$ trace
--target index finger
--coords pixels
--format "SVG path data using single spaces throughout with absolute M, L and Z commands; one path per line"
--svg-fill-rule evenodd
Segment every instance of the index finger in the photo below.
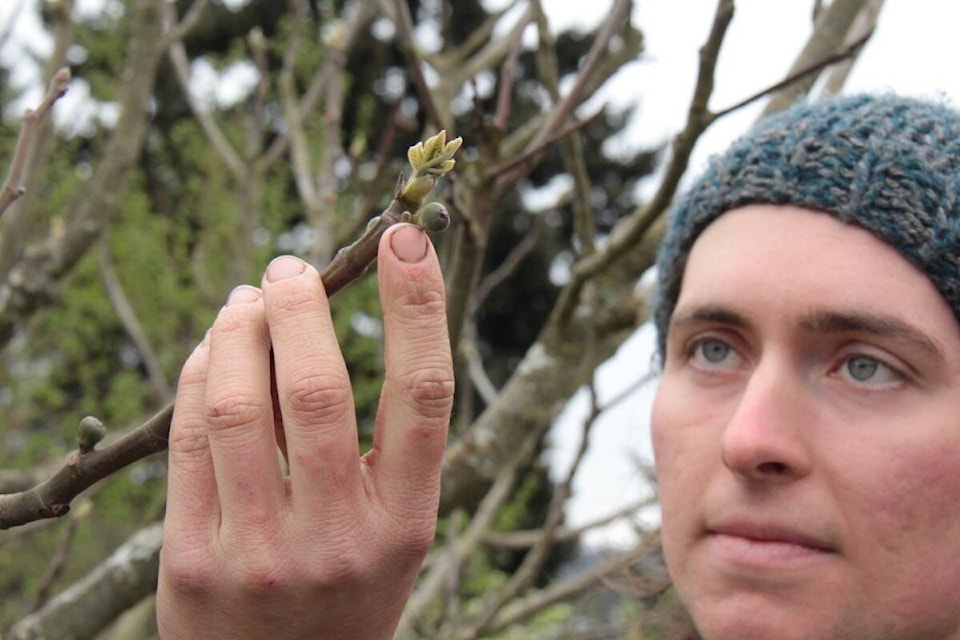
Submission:
M 373 448 L 367 459 L 374 470 L 378 491 L 387 503 L 416 514 L 428 511 L 434 516 L 439 493 L 439 478 L 453 400 L 454 386 L 452 359 L 447 327 L 444 285 L 436 253 L 425 233 L 413 225 L 401 224 L 388 230 L 381 240 L 378 262 L 379 288 L 384 317 L 385 347 L 385 380 L 378 413 Z

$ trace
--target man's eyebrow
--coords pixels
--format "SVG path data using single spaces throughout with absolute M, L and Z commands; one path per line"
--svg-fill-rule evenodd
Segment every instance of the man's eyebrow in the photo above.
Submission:
M 857 312 L 813 311 L 801 318 L 800 325 L 805 329 L 819 333 L 863 333 L 913 344 L 929 354 L 946 362 L 945 351 L 938 341 L 906 322 L 891 316 Z
M 740 328 L 747 328 L 750 324 L 744 316 L 726 307 L 710 305 L 706 305 L 674 313 L 670 323 L 670 328 L 676 328 L 691 324 L 710 323 L 723 324 Z

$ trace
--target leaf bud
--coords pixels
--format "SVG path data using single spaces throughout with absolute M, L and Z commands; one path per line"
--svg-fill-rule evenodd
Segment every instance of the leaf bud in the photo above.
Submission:
M 442 203 L 434 201 L 427 204 L 422 207 L 411 217 L 410 221 L 425 230 L 437 232 L 443 231 L 450 225 L 450 214 Z
M 98 443 L 103 440 L 106 434 L 106 428 L 100 420 L 92 416 L 86 416 L 81 421 L 78 428 L 78 448 L 81 453 L 87 453 L 93 450 Z

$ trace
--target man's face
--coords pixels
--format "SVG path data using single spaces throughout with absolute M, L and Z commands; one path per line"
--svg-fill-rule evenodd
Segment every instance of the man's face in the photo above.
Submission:
M 755 205 L 726 213 L 706 229 L 693 246 L 668 334 L 664 373 L 653 411 L 652 426 L 663 518 L 663 547 L 677 590 L 706 639 L 960 639 L 960 328 L 949 307 L 926 277 L 891 248 L 863 230 L 843 224 L 828 215 L 794 207 Z

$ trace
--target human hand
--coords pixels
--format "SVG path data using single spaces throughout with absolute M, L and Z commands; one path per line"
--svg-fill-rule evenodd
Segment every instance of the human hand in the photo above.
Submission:
M 317 271 L 295 258 L 278 258 L 266 269 L 261 288 L 237 287 L 205 339 L 188 359 L 181 374 L 170 437 L 168 500 L 161 556 L 157 608 L 161 638 L 256 638 L 328 640 L 375 640 L 391 638 L 435 530 L 441 464 L 452 404 L 453 376 L 441 274 L 434 250 L 423 231 L 404 223 L 390 228 L 380 241 L 378 276 L 384 318 L 386 371 L 371 451 L 360 457 L 351 387 Z M 284 440 L 290 471 L 284 477 L 277 450 Z

